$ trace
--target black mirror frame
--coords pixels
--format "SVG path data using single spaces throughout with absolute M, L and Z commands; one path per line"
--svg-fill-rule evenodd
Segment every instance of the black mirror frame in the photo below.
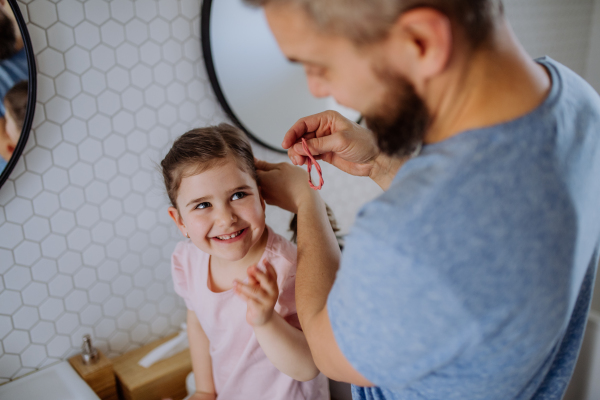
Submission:
M 0 175 L 0 189 L 7 180 L 22 154 L 27 143 L 32 125 L 35 112 L 37 85 L 37 71 L 32 44 L 27 29 L 26 24 L 16 0 L 7 0 L 15 16 L 23 41 L 24 47 L 26 52 L 28 67 L 28 97 L 27 108 L 22 130 L 19 140 L 12 155 L 5 168 Z
M 229 105 L 225 97 L 217 77 L 212 56 L 212 50 L 210 40 L 210 21 L 212 4 L 212 0 L 204 0 L 202 5 L 201 14 L 201 43 L 204 62 L 211 85 L 220 104 L 226 113 L 235 124 L 247 134 L 252 140 L 269 149 L 282 153 L 287 154 L 287 150 L 280 148 L 273 147 L 262 140 L 256 135 L 252 134 L 244 125 Z

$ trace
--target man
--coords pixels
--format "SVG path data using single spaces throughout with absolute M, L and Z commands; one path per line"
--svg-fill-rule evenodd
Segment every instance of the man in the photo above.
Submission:
M 572 373 L 585 325 L 599 253 L 600 223 L 600 100 L 596 93 L 572 71 L 548 58 L 532 61 L 520 46 L 503 15 L 502 5 L 496 0 L 249 0 L 262 7 L 283 54 L 305 67 L 309 88 L 316 97 L 333 95 L 339 103 L 362 112 L 373 135 L 332 111 L 300 119 L 282 141 L 293 163 L 300 166 L 307 160 L 298 139 L 307 137 L 310 151 L 350 174 L 370 177 L 387 192 L 362 208 L 340 256 L 321 198 L 306 185 L 306 172 L 286 164 L 257 163 L 266 201 L 298 214 L 298 262 L 296 293 L 298 315 L 318 367 L 330 378 L 353 383 L 354 399 L 561 399 Z

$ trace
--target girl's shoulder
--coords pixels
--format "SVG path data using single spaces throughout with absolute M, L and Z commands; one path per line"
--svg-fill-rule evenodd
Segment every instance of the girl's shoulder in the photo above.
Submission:
M 185 268 L 191 265 L 195 265 L 196 266 L 201 265 L 208 260 L 208 254 L 204 252 L 194 245 L 190 239 L 186 239 L 181 241 L 177 243 L 173 251 L 172 256 L 172 264 L 176 264 L 181 266 Z
M 267 244 L 265 250 L 268 254 L 270 260 L 274 258 L 283 261 L 285 261 L 289 264 L 293 265 L 294 269 L 295 269 L 297 257 L 297 246 L 289 240 L 275 232 L 271 227 L 267 226 L 269 233 Z
M 297 257 L 297 250 L 296 245 L 281 235 L 274 232 L 271 228 L 267 226 L 269 230 L 269 236 L 266 248 L 265 249 L 264 259 L 270 263 L 273 266 L 277 273 L 278 284 L 282 287 L 287 282 L 294 279 L 296 273 Z

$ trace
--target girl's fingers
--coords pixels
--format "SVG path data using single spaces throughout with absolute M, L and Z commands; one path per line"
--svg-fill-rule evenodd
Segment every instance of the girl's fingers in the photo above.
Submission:
M 276 282 L 277 280 L 277 275 L 276 271 L 272 265 L 267 261 L 265 259 L 264 264 L 265 266 L 264 271 L 261 269 L 255 264 L 249 267 L 248 266 L 247 272 L 249 277 L 255 276 L 257 272 L 261 273 L 266 274 L 269 279 Z
M 278 291 L 277 290 L 277 285 L 276 281 L 266 274 L 261 271 L 255 271 L 254 275 L 256 279 L 259 283 L 261 287 L 265 292 L 271 296 L 275 295 Z
M 236 289 L 235 292 L 237 296 L 241 298 L 244 302 L 248 302 L 251 300 L 246 295 L 240 292 Z
M 249 299 L 255 300 L 261 303 L 265 302 L 268 298 L 267 294 L 260 286 L 254 285 L 251 286 L 236 280 L 234 284 L 236 293 L 245 295 Z
M 264 264 L 266 268 L 267 273 L 271 276 L 274 281 L 276 282 L 277 278 L 277 274 L 275 269 L 274 268 L 269 262 L 265 260 Z

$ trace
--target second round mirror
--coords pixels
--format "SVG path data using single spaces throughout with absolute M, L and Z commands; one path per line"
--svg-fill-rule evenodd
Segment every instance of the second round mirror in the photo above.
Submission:
M 213 88 L 221 104 L 230 117 L 256 141 L 274 150 L 283 151 L 281 144 L 285 133 L 300 118 L 327 110 L 336 110 L 349 119 L 356 120 L 360 117 L 359 113 L 339 105 L 331 98 L 317 99 L 309 92 L 303 68 L 288 61 L 281 52 L 270 30 L 262 10 L 249 7 L 243 4 L 241 0 L 204 0 L 202 12 L 202 43 L 206 67 Z

